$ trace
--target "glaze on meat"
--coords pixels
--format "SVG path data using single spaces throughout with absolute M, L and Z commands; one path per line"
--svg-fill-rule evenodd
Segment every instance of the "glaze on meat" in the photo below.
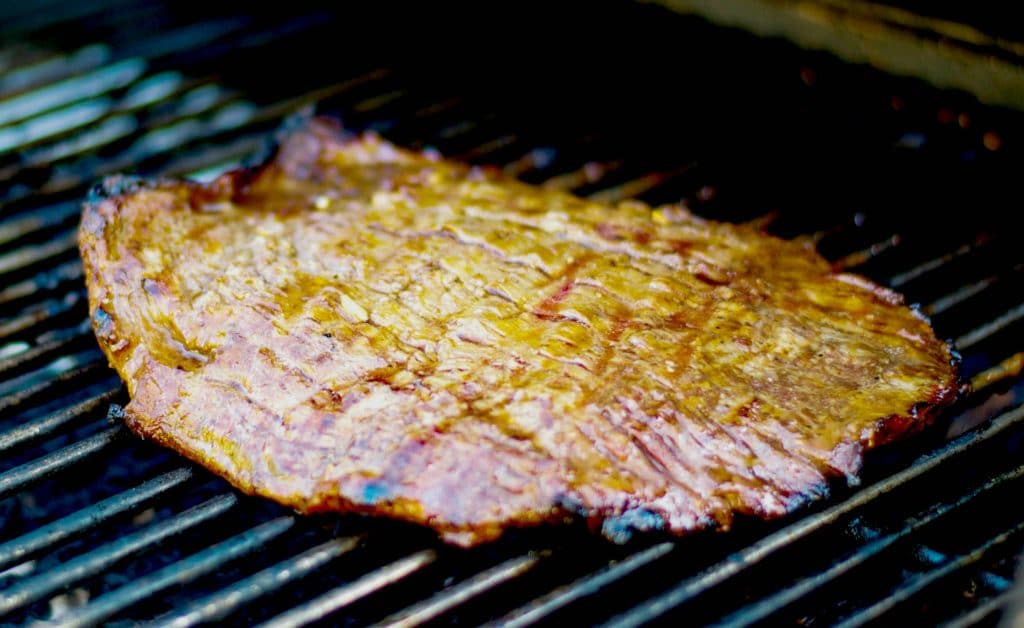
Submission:
M 700 220 L 676 206 L 653 208 L 634 202 L 611 207 L 395 147 L 375 137 L 346 138 L 326 121 L 313 121 L 285 138 L 275 158 L 260 168 L 226 174 L 212 183 L 108 181 L 106 192 L 86 203 L 80 234 L 92 319 L 99 342 L 131 393 L 125 421 L 138 435 L 168 445 L 246 490 L 304 511 L 361 511 L 423 523 L 457 544 L 470 545 L 498 537 L 507 527 L 536 525 L 580 513 L 617 540 L 633 529 L 662 527 L 676 534 L 730 523 L 736 513 L 776 517 L 825 492 L 829 476 L 857 477 L 864 450 L 924 425 L 956 395 L 956 372 L 949 349 L 898 295 L 856 276 L 834 272 L 809 244 L 781 241 L 750 228 Z

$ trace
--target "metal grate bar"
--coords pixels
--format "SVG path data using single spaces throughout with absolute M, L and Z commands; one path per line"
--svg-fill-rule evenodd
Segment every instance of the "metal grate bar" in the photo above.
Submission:
M 836 625 L 845 628 L 854 628 L 873 621 L 878 621 L 887 613 L 923 591 L 928 587 L 982 560 L 988 552 L 1024 532 L 1024 520 L 1011 528 L 993 537 L 970 552 L 944 564 L 936 569 L 909 579 L 902 583 L 886 597 L 870 607 L 861 610 L 855 614 L 846 618 Z
M 0 380 L 0 410 L 5 410 L 39 394 L 40 390 L 51 387 L 56 383 L 55 379 L 62 377 L 69 371 L 79 370 L 89 366 L 95 367 L 102 358 L 102 354 L 98 348 L 87 348 L 79 352 L 61 355 L 33 370 L 28 371 L 14 377 Z M 4 349 L 20 349 L 24 342 L 7 344 Z M 87 387 L 84 382 L 93 380 L 84 380 L 78 390 Z
M 401 116 L 369 121 L 369 126 L 377 132 L 386 131 L 389 135 L 401 137 L 405 140 L 397 140 L 398 144 L 406 144 L 414 138 L 408 134 L 419 128 L 419 122 L 424 119 L 439 117 L 446 119 L 454 113 L 467 107 L 464 96 L 445 94 L 440 100 L 430 95 L 421 95 L 421 99 Z M 414 97 L 419 95 L 414 93 Z
M 922 311 L 929 316 L 933 316 L 943 313 L 956 306 L 983 292 L 998 283 L 1001 279 L 997 276 L 993 276 L 981 280 L 977 282 L 965 285 L 953 291 L 934 300 L 930 303 L 922 307 Z
M 991 238 L 986 236 L 976 238 L 973 243 L 965 244 L 950 252 L 922 263 L 910 269 L 889 277 L 888 284 L 894 288 L 899 288 L 935 270 L 941 269 L 954 260 L 965 256 L 974 251 L 980 246 L 991 242 Z
M 1018 407 L 997 417 L 981 429 L 965 433 L 934 452 L 922 456 L 905 469 L 855 494 L 845 501 L 790 525 L 731 555 L 718 563 L 683 581 L 668 591 L 610 620 L 606 625 L 620 627 L 640 625 L 662 615 L 761 562 L 769 556 L 824 528 L 892 491 L 955 459 L 982 443 L 986 442 L 1013 426 L 1024 422 L 1024 407 Z
M 829 568 L 784 589 L 727 617 L 720 623 L 724 626 L 744 626 L 763 620 L 796 601 L 805 597 L 880 554 L 902 539 L 917 532 L 952 512 L 968 504 L 978 497 L 1008 482 L 1024 477 L 1024 465 L 990 479 L 981 486 L 955 500 L 931 508 L 909 520 L 895 532 L 883 535 L 861 547 L 853 554 L 833 564 Z
M 442 114 L 447 113 L 466 104 L 464 98 L 457 96 L 453 96 L 416 110 L 408 117 L 411 119 L 430 118 Z
M 252 122 L 256 111 L 255 106 L 248 102 L 235 100 L 218 103 L 218 107 L 202 118 L 190 117 L 161 128 L 152 130 L 138 139 L 116 160 L 109 161 L 88 175 L 83 173 L 75 174 L 66 182 L 61 183 L 58 187 L 71 189 L 84 183 L 85 178 L 122 169 L 128 164 L 139 164 L 160 155 L 167 154 L 196 142 L 230 131 L 239 129 Z
M 220 100 L 218 106 L 228 107 L 202 126 L 189 116 L 169 126 L 151 130 L 120 156 L 107 160 L 102 167 L 91 172 L 74 175 L 67 172 L 43 187 L 52 193 L 84 184 L 87 179 L 99 174 L 129 167 L 152 156 L 182 147 L 191 142 L 203 140 L 236 127 L 241 123 L 250 125 L 279 117 L 307 103 L 324 98 L 336 96 L 353 88 L 388 75 L 389 71 L 378 68 L 355 78 L 316 90 L 301 96 L 285 100 L 249 113 L 252 106 L 233 97 Z M 119 131 L 108 138 L 111 142 L 124 134 Z M 198 112 L 190 110 L 180 115 L 193 116 Z M 205 89 L 215 88 L 215 85 L 208 85 Z M 72 151 L 78 151 L 77 145 Z
M 384 134 L 401 145 L 411 146 L 414 141 L 424 134 L 420 132 L 424 121 L 438 117 L 445 118 L 461 108 L 466 107 L 465 99 L 459 96 L 455 96 L 436 101 L 432 101 L 427 105 L 414 109 L 399 117 L 392 117 L 388 119 L 371 121 L 367 127 Z
M 897 246 L 901 243 L 901 237 L 897 234 L 893 234 L 862 249 L 846 254 L 832 262 L 833 269 L 839 271 L 846 271 L 860 266 Z
M 17 150 L 30 148 L 37 144 L 96 124 L 115 107 L 114 101 L 106 96 L 80 102 L 34 117 L 15 125 L 0 129 L 0 155 L 10 154 Z
M 77 228 L 72 228 L 64 231 L 52 239 L 40 244 L 30 245 L 0 256 L 0 276 L 29 266 L 64 253 L 77 249 Z
M 81 210 L 80 203 L 72 201 L 57 204 L 41 210 L 37 210 L 29 215 L 11 220 L 0 222 L 0 245 L 8 243 L 37 231 L 58 226 L 78 216 Z
M 375 94 L 357 102 L 351 106 L 351 112 L 358 114 L 364 114 L 372 112 L 409 97 L 409 92 L 404 89 L 396 89 Z
M 353 89 L 384 80 L 392 74 L 385 68 L 375 68 L 353 79 L 350 79 L 309 92 L 262 107 L 253 117 L 253 122 L 264 122 L 285 116 L 305 106 L 326 98 L 334 98 L 346 93 Z M 381 107 L 386 103 L 378 103 Z
M 120 393 L 121 389 L 119 384 L 117 387 L 104 391 L 76 404 L 62 410 L 37 418 L 8 431 L 0 433 L 0 454 L 15 447 L 50 435 L 65 426 L 72 424 L 107 404 Z
M 52 163 L 52 156 L 65 157 L 96 148 L 124 137 L 138 128 L 138 123 L 132 116 L 114 115 L 132 108 L 154 104 L 146 99 L 133 98 L 130 91 L 119 104 L 109 103 L 105 106 L 106 115 L 113 116 L 102 123 L 103 128 L 93 129 L 84 139 L 82 136 L 41 149 L 40 155 L 47 155 L 46 163 Z M 183 102 L 199 102 L 198 97 L 199 93 L 219 93 L 215 103 L 204 96 L 202 100 L 204 110 L 214 107 L 228 106 L 233 103 L 236 109 L 241 106 L 252 107 L 249 103 L 239 101 L 237 94 L 225 92 L 218 85 L 210 84 L 185 94 Z M 107 160 L 100 172 L 127 168 L 159 151 L 144 151 L 144 155 L 135 154 L 119 159 Z M 181 120 L 177 126 L 171 125 L 171 132 L 180 135 L 184 124 L 195 132 L 196 122 L 188 118 L 201 112 L 192 108 L 186 107 L 174 114 L 173 118 Z M 57 191 L 70 188 L 66 182 L 61 185 L 55 185 L 51 183 L 43 186 L 50 191 Z M 333 90 L 329 87 L 313 92 L 314 97 L 319 96 L 324 97 L 330 95 Z M 34 153 L 27 156 L 29 162 L 39 162 L 39 156 Z M 165 89 L 159 95 L 161 99 L 174 93 L 173 89 L 169 91 Z M 92 175 L 83 174 L 74 179 L 79 183 L 85 182 L 79 180 Z M 151 77 L 139 83 L 136 88 L 140 90 L 144 83 L 156 77 Z M 175 73 L 164 73 L 164 75 L 181 78 Z M 135 146 L 136 153 L 141 150 L 140 146 Z M 161 125 L 170 120 L 161 120 Z M 157 128 L 149 133 L 157 133 Z M 68 180 L 66 174 L 62 180 Z M 22 191 L 21 197 L 27 192 Z M 49 128 L 53 125 L 44 125 Z
M 33 277 L 8 286 L 0 291 L 0 306 L 32 295 L 40 291 L 54 290 L 62 284 L 80 279 L 83 275 L 81 260 L 75 260 L 65 262 L 50 270 L 40 273 Z
M 634 198 L 658 188 L 683 175 L 691 170 L 696 166 L 696 162 L 689 162 L 677 168 L 666 171 L 655 171 L 616 185 L 589 194 L 587 198 L 597 202 L 613 204 L 627 199 Z
M 61 81 L 22 95 L 0 102 L 0 127 L 24 120 L 53 109 L 79 101 L 94 97 L 127 86 L 141 76 L 146 68 L 146 61 L 140 58 L 131 58 Z
M 460 161 L 468 161 L 481 158 L 512 145 L 516 143 L 519 139 L 515 134 L 505 134 L 496 138 L 488 140 L 474 147 L 459 154 L 451 156 L 451 158 Z
M 22 536 L 0 544 L 0 570 L 27 559 L 70 538 L 104 523 L 117 516 L 131 512 L 157 498 L 164 496 L 173 489 L 179 487 L 192 478 L 191 468 L 181 468 L 169 472 L 133 488 L 117 494 L 53 522 L 37 528 Z
M 611 161 L 599 162 L 589 161 L 566 173 L 551 175 L 540 184 L 547 188 L 568 191 L 597 183 L 607 176 L 623 167 L 624 161 Z M 550 168 L 556 163 L 559 150 L 552 147 L 533 147 L 516 158 L 506 160 L 504 164 L 499 164 L 505 175 L 518 178 L 528 174 L 535 174 Z M 488 150 L 500 150 L 505 142 L 504 138 L 513 137 L 513 143 L 519 139 L 512 136 L 499 136 L 497 140 L 489 140 L 480 144 L 469 152 L 479 151 L 493 143 L 497 144 Z M 591 135 L 567 143 L 567 145 L 576 144 L 591 144 L 595 138 Z M 472 157 L 478 159 L 487 153 L 475 152 Z M 455 159 L 462 158 L 456 155 Z
M 473 119 L 461 119 L 452 123 L 448 124 L 437 131 L 433 136 L 435 140 L 441 143 L 448 142 L 473 132 L 493 123 L 497 119 L 497 114 L 477 112 Z
M 14 179 L 27 168 L 51 168 L 58 161 L 83 150 L 102 146 L 96 138 L 111 137 L 110 142 L 136 128 L 138 123 L 125 104 L 127 96 L 119 101 L 103 96 L 67 106 L 27 120 L 17 125 L 0 130 L 0 147 L 8 153 L 7 166 L 0 172 L 0 182 Z
M 146 127 L 158 126 L 170 120 L 201 112 L 210 108 L 222 94 L 236 95 L 236 92 L 229 92 L 215 82 L 216 76 L 191 76 L 187 78 L 177 71 L 165 71 L 145 77 L 132 86 L 118 103 L 117 112 L 132 112 L 140 116 Z M 172 106 L 171 100 L 178 101 Z
M 218 496 L 162 522 L 155 524 L 65 562 L 41 574 L 29 577 L 0 592 L 0 616 L 34 602 L 64 587 L 94 575 L 130 556 L 140 552 L 167 538 L 184 532 L 198 525 L 219 517 L 237 503 L 237 498 L 233 493 Z
M 58 82 L 50 82 L 46 86 L 19 96 L 22 100 L 15 111 L 25 119 L 29 116 L 44 111 L 58 108 L 80 100 L 126 87 L 142 75 L 148 60 L 153 61 L 199 46 L 206 45 L 241 29 L 248 23 L 248 19 L 225 19 L 194 24 L 167 31 L 162 30 L 147 38 L 144 44 L 119 48 L 120 55 L 132 54 L 132 48 L 138 49 L 132 57 L 97 69 L 95 64 L 90 64 L 81 75 L 70 77 Z M 147 104 L 147 99 L 138 99 L 138 90 L 134 88 L 128 92 L 117 106 L 111 105 L 110 109 L 123 111 Z M 20 82 L 37 84 L 42 82 L 37 75 L 45 73 L 46 67 L 25 69 L 34 73 L 23 77 Z M 84 50 L 98 49 L 92 56 L 105 61 L 111 56 L 111 51 L 104 45 L 93 45 Z M 134 74 L 118 75 L 115 71 L 112 78 L 103 81 L 111 71 L 126 64 L 137 70 Z M 137 84 L 140 89 L 149 78 Z M 4 109 L 0 105 L 0 117 Z
M 1024 319 L 1024 303 L 1012 308 L 996 318 L 973 330 L 957 338 L 955 344 L 959 350 L 965 351 L 991 336 L 1001 331 L 1012 324 Z
M 573 190 L 583 186 L 597 183 L 613 172 L 623 167 L 624 163 L 622 160 L 599 162 L 587 162 L 576 169 L 567 173 L 559 174 L 545 180 L 541 184 L 543 188 L 565 191 Z
M 199 90 L 216 90 L 214 102 L 203 101 L 203 111 L 187 110 L 177 112 L 169 118 L 160 121 L 161 125 L 150 129 L 119 154 L 106 160 L 99 167 L 87 161 L 87 168 L 65 167 L 42 186 L 45 193 L 61 192 L 83 186 L 94 177 L 134 167 L 148 159 L 177 150 L 182 150 L 196 143 L 207 141 L 221 134 L 273 120 L 287 114 L 304 105 L 326 97 L 336 96 L 364 84 L 387 76 L 387 71 L 378 68 L 363 75 L 259 108 L 230 94 L 222 93 L 217 85 L 207 85 Z M 237 156 L 243 156 L 266 143 L 265 135 L 249 138 L 234 151 Z M 172 174 L 183 169 L 175 166 L 166 166 L 157 170 L 163 174 Z M 200 120 L 194 117 L 199 113 L 207 113 L 207 118 Z M 184 170 L 195 169 L 190 163 Z
M 810 241 L 820 246 L 824 241 L 842 234 L 851 229 L 858 229 L 864 227 L 865 217 L 863 213 L 857 212 L 835 225 L 802 235 Z
M 34 328 L 70 312 L 80 309 L 80 306 L 84 305 L 85 295 L 84 291 L 77 290 L 67 293 L 61 298 L 51 299 L 38 302 L 21 314 L 0 323 L 0 343 L 6 342 L 12 337 L 25 334 Z
M 123 426 L 117 426 L 102 431 L 90 437 L 45 455 L 33 461 L 4 472 L 0 474 L 0 500 L 23 488 L 73 466 L 84 459 L 100 453 L 118 441 L 124 433 Z
M 53 377 L 47 380 L 24 386 L 15 386 L 10 394 L 0 396 L 0 413 L 21 404 L 34 397 L 54 387 L 71 382 L 76 382 L 80 379 L 84 380 L 88 373 L 100 370 L 102 354 L 99 350 L 87 350 L 84 354 L 76 354 L 72 356 L 66 356 L 60 360 L 68 359 L 73 365 L 67 370 L 62 370 Z M 13 383 L 17 380 L 5 380 L 4 384 Z
M 52 168 L 57 162 L 87 151 L 99 149 L 103 145 L 117 140 L 138 128 L 138 122 L 125 102 L 126 96 L 120 103 L 106 96 L 85 101 L 30 120 L 17 127 L 6 130 L 0 136 L 5 148 L 12 152 L 17 151 L 16 160 L 0 174 L 0 180 L 12 179 L 26 168 Z
M 560 174 L 540 178 L 532 177 L 543 187 L 562 190 L 570 190 L 596 184 L 625 167 L 625 161 L 617 151 L 612 151 L 615 156 L 609 157 L 607 144 L 602 144 L 604 137 L 597 135 L 585 135 L 565 144 L 559 143 L 557 148 L 552 148 L 551 160 L 542 170 L 554 170 Z
M 534 624 L 555 612 L 583 598 L 596 594 L 607 586 L 626 577 L 638 569 L 654 562 L 665 556 L 675 548 L 675 543 L 667 542 L 656 545 L 576 581 L 520 608 L 487 625 L 490 626 L 502 626 L 508 628 L 520 628 Z
M 199 173 L 215 167 L 230 164 L 240 165 L 243 160 L 266 145 L 264 137 L 260 134 L 256 134 L 243 137 L 233 142 L 219 146 L 213 149 L 203 150 L 196 154 L 190 154 L 176 160 L 171 164 L 161 169 L 161 173 L 166 176 L 177 176 L 195 172 Z
M 1024 369 L 1024 352 L 1018 352 L 1002 361 L 998 364 L 977 374 L 970 379 L 970 388 L 972 393 L 976 393 L 989 387 L 999 382 L 1009 379 L 1019 377 Z
M 280 589 L 288 583 L 304 578 L 320 568 L 357 547 L 360 537 L 345 537 L 331 540 L 242 580 L 210 596 L 197 600 L 184 609 L 158 619 L 153 625 L 169 628 L 185 628 L 222 619 L 246 604 Z
M 90 44 L 70 53 L 55 56 L 15 69 L 0 76 L 0 97 L 62 79 L 71 75 L 95 69 L 108 61 L 111 55 L 111 48 L 105 44 Z
M 511 161 L 505 165 L 502 169 L 506 175 L 519 178 L 528 173 L 539 171 L 547 168 L 556 160 L 557 150 L 549 147 L 548 148 L 536 147 L 526 152 L 518 158 Z
M 46 358 L 62 352 L 66 353 L 69 344 L 86 337 L 92 332 L 87 320 L 82 324 L 70 329 L 58 330 L 52 333 L 52 337 L 29 349 L 6 358 L 0 359 L 0 376 L 5 376 L 8 372 L 31 363 L 37 363 Z
M 143 600 L 167 588 L 193 580 L 264 546 L 291 528 L 295 522 L 294 517 L 284 516 L 262 524 L 186 558 L 166 566 L 150 574 L 135 579 L 131 583 L 99 597 L 85 607 L 76 609 L 72 617 L 61 623 L 66 628 L 78 628 L 97 624 Z
M 423 550 L 391 563 L 364 576 L 353 582 L 342 585 L 312 600 L 278 616 L 261 625 L 261 628 L 297 628 L 319 620 L 336 611 L 352 603 L 402 579 L 436 560 L 436 553 L 431 550 Z
M 532 553 L 512 559 L 478 574 L 434 596 L 385 619 L 379 625 L 397 628 L 409 628 L 431 621 L 449 610 L 473 598 L 525 573 L 537 565 L 542 556 Z
M 180 94 L 172 93 L 165 99 L 152 104 L 153 109 L 140 125 L 148 134 L 155 133 L 165 127 L 180 128 L 180 125 L 197 116 L 214 112 L 230 104 L 242 102 L 246 102 L 238 92 L 226 89 L 218 83 L 198 81 L 200 84 Z
M 377 67 L 350 79 L 345 80 L 287 99 L 263 107 L 255 117 L 256 121 L 267 121 L 290 114 L 306 105 L 330 98 L 336 98 L 354 90 L 369 85 L 383 81 L 393 75 L 390 69 Z
M 250 126 L 274 120 L 290 113 L 308 104 L 327 97 L 334 97 L 366 84 L 378 81 L 390 75 L 389 70 L 377 68 L 352 79 L 346 80 L 305 94 L 263 107 L 246 117 L 245 124 Z M 162 174 L 180 174 L 202 167 L 200 163 L 207 165 L 213 161 L 225 161 L 225 155 L 229 153 L 236 158 L 247 156 L 266 143 L 265 134 L 259 133 L 242 140 L 238 146 L 217 155 L 215 160 L 210 159 L 209 151 L 204 151 L 199 157 L 199 161 L 187 157 L 161 169 Z M 203 141 L 228 129 L 215 129 L 204 134 L 191 138 L 190 141 Z M 127 164 L 146 158 L 147 155 L 129 155 L 122 160 Z M 162 147 L 167 150 L 185 145 L 180 143 L 176 146 Z M 155 150 L 152 155 L 159 154 Z
M 21 173 L 23 168 L 51 167 L 55 164 L 69 158 L 98 150 L 128 136 L 139 128 L 139 123 L 135 116 L 127 113 L 114 113 L 95 122 L 68 138 L 61 138 L 46 144 L 25 149 L 20 152 L 18 165 L 9 169 L 6 178 L 12 178 Z M 110 110 L 115 112 L 119 109 L 115 107 Z

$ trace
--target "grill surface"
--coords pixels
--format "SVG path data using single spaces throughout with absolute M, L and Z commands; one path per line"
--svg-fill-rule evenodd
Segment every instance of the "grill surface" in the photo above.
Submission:
M 1023 447 L 1024 253 L 1004 217 L 1020 207 L 1022 115 L 981 107 L 964 94 L 944 92 L 669 13 L 653 6 L 517 5 L 515 14 L 491 14 L 471 6 L 402 10 L 401 26 L 390 8 L 331 11 L 298 1 L 276 10 L 229 4 L 41 1 L 30 7 L 9 2 L 0 13 L 0 624 L 46 619 L 72 624 L 156 622 L 180 627 L 215 621 L 232 625 L 487 623 L 577 622 L 629 626 L 651 621 L 744 625 L 761 622 L 858 625 L 874 620 L 964 624 L 998 620 L 1024 540 Z M 725 220 L 756 220 L 780 236 L 813 236 L 829 259 L 906 293 L 963 352 L 963 372 L 975 388 L 935 429 L 910 442 L 871 454 L 861 487 L 835 486 L 831 500 L 780 522 L 740 521 L 733 531 L 681 539 L 645 536 L 619 548 L 577 526 L 511 533 L 500 542 L 469 551 L 441 546 L 427 532 L 401 524 L 353 516 L 297 517 L 270 503 L 238 495 L 219 479 L 125 433 L 115 404 L 127 401 L 91 337 L 75 237 L 80 199 L 99 176 L 117 171 L 207 176 L 257 153 L 285 114 L 312 103 L 356 129 L 372 129 L 405 146 L 438 148 L 448 156 L 501 166 L 514 175 L 607 200 L 683 201 L 699 214 Z M 468 32 L 451 17 L 457 14 L 481 27 Z M 423 54 L 400 54 L 394 42 L 417 47 Z

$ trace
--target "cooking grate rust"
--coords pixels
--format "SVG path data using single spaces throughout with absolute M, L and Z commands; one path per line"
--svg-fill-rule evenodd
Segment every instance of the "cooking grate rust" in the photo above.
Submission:
M 999 220 L 1024 122 L 1018 114 L 983 108 L 966 98 L 724 30 L 655 9 L 625 4 L 596 12 L 606 20 L 634 20 L 641 32 L 673 32 L 749 52 L 752 75 L 768 66 L 766 109 L 785 118 L 778 135 L 748 135 L 746 144 L 725 151 L 706 128 L 738 128 L 737 135 L 771 124 L 737 118 L 730 79 L 709 77 L 730 103 L 717 117 L 680 105 L 672 121 L 645 121 L 646 103 L 608 105 L 624 118 L 558 118 L 638 70 L 629 64 L 589 75 L 565 89 L 594 91 L 552 95 L 552 122 L 434 68 L 363 54 L 312 72 L 272 71 L 272 63 L 323 55 L 352 18 L 299 2 L 288 13 L 245 13 L 230 2 L 215 15 L 193 2 L 170 6 L 112 0 L 69 4 L 43 0 L 34 11 L 12 3 L 0 12 L 0 623 L 45 620 L 76 626 L 144 622 L 179 627 L 211 622 L 295 626 L 316 623 L 417 625 L 428 622 L 521 625 L 564 620 L 626 627 L 683 617 L 690 623 L 826 622 L 850 626 L 905 618 L 964 625 L 999 617 L 1024 539 L 1022 442 L 1024 381 L 1024 252 Z M 618 548 L 592 536 L 579 525 L 512 533 L 498 543 L 468 551 L 441 546 L 426 532 L 401 524 L 358 517 L 297 517 L 270 503 L 239 495 L 208 473 L 126 434 L 116 410 L 127 398 L 92 339 L 75 239 L 81 197 L 100 176 L 117 172 L 206 176 L 252 157 L 285 115 L 312 105 L 404 145 L 437 148 L 452 157 L 498 166 L 523 179 L 609 201 L 683 202 L 710 218 L 753 221 L 777 235 L 811 237 L 837 267 L 860 272 L 907 294 L 960 349 L 969 392 L 936 428 L 915 440 L 871 454 L 862 487 L 836 486 L 832 499 L 778 523 L 740 521 L 732 532 L 682 539 L 646 536 Z M 924 180 L 935 184 L 890 201 L 870 196 L 894 182 L 856 180 L 863 169 L 833 175 L 826 187 L 795 169 L 821 159 L 841 170 L 850 163 L 877 160 L 900 171 L 904 189 Z M 760 161 L 757 147 L 781 137 L 825 152 L 791 163 L 781 150 L 775 163 Z M 530 68 L 553 79 L 514 85 L 520 95 L 551 88 L 575 62 L 545 57 Z M 956 204 L 974 197 L 978 205 L 959 208 L 960 222 L 935 234 L 938 213 L 899 205 L 907 201 Z M 548 18 L 561 28 L 573 20 L 572 7 Z M 662 58 L 659 73 L 689 71 Z M 666 137 L 632 137 L 664 125 Z M 652 98 L 664 96 L 664 87 L 649 85 Z M 510 69 L 509 84 L 525 77 Z

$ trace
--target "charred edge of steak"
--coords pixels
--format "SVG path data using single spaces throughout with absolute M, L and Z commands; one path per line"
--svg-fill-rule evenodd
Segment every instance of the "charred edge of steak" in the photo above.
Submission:
M 951 343 L 947 342 L 951 355 L 950 363 L 955 369 L 953 376 L 944 384 L 936 388 L 928 401 L 916 403 L 905 413 L 893 415 L 877 420 L 868 438 L 859 443 L 861 450 L 855 454 L 863 459 L 863 448 L 872 449 L 893 443 L 923 430 L 934 423 L 946 408 L 955 402 L 963 390 L 958 368 L 960 357 L 952 347 Z M 633 509 L 614 516 L 607 516 L 589 511 L 579 504 L 572 501 L 562 500 L 557 505 L 565 514 L 586 520 L 592 529 L 598 529 L 605 538 L 617 544 L 625 544 L 632 540 L 635 534 L 662 531 L 666 526 L 660 514 L 641 508 Z M 777 515 L 769 513 L 758 513 L 744 509 L 737 509 L 734 514 L 764 520 L 771 520 L 789 516 L 816 501 L 827 498 L 831 492 L 831 480 L 842 478 L 845 474 L 831 468 L 828 473 L 829 479 L 821 483 L 806 487 L 803 493 L 788 503 L 785 511 Z M 732 526 L 710 521 L 704 528 L 726 531 Z M 845 475 L 848 485 L 856 485 L 860 479 L 859 473 Z
M 356 140 L 356 136 L 347 132 L 339 119 L 322 116 L 314 116 L 311 109 L 306 108 L 286 117 L 277 130 L 266 138 L 264 145 L 243 161 L 242 167 L 224 173 L 209 183 L 200 183 L 188 180 L 159 177 L 150 178 L 128 174 L 117 174 L 105 176 L 88 190 L 83 205 L 83 216 L 89 214 L 95 215 L 98 205 L 108 201 L 119 202 L 143 190 L 185 185 L 194 192 L 207 198 L 214 197 L 229 198 L 244 191 L 248 184 L 255 180 L 269 168 L 278 165 L 283 149 L 287 146 L 293 146 L 296 138 L 309 138 L 308 151 L 292 151 L 288 153 L 293 163 L 300 163 L 309 168 L 314 167 L 325 141 L 344 142 Z
M 155 185 L 157 181 L 133 175 L 116 174 L 105 177 L 90 189 L 87 196 L 86 206 L 100 203 L 106 200 L 129 195 L 138 191 Z
M 285 505 L 305 514 L 315 514 L 337 512 L 382 516 L 419 525 L 428 525 L 449 542 L 464 546 L 471 546 L 497 539 L 512 528 L 526 529 L 544 525 L 555 525 L 571 519 L 582 521 L 614 544 L 627 544 L 638 534 L 660 532 L 666 528 L 665 520 L 658 513 L 640 507 L 613 514 L 592 510 L 565 495 L 557 498 L 546 513 L 539 510 L 526 512 L 524 517 L 492 524 L 459 526 L 426 519 L 419 513 L 418 504 L 411 500 L 387 500 L 370 504 L 349 500 L 335 494 L 328 499 L 315 504 L 299 500 L 283 501 Z M 864 448 L 874 448 L 894 442 L 922 430 L 933 423 L 947 406 L 955 402 L 959 389 L 959 375 L 955 372 L 950 380 L 935 389 L 929 401 L 917 403 L 906 412 L 879 419 L 867 439 L 861 442 L 856 455 L 862 460 Z M 240 492 L 282 502 L 282 496 L 241 480 L 237 475 L 230 474 L 216 460 L 202 456 L 199 452 L 178 446 L 173 437 L 159 428 L 159 422 L 135 417 L 130 409 L 111 415 L 111 420 L 120 419 L 140 438 L 149 440 L 173 450 L 226 479 Z M 789 516 L 811 503 L 827 498 L 831 492 L 831 481 L 845 476 L 839 470 L 831 469 L 826 472 L 828 479 L 818 484 L 806 487 L 802 494 L 789 502 L 785 511 L 777 514 L 738 509 L 736 515 L 764 520 L 772 520 Z M 728 531 L 732 524 L 707 520 L 692 531 L 709 530 Z M 848 484 L 856 485 L 858 474 L 846 474 Z
M 228 481 L 235 489 L 247 495 L 263 497 L 291 508 L 302 514 L 359 514 L 392 519 L 429 527 L 449 543 L 468 547 L 495 540 L 512 528 L 528 529 L 561 523 L 574 516 L 593 524 L 608 519 L 614 521 L 618 519 L 629 520 L 631 511 L 611 517 L 569 506 L 563 502 L 553 503 L 547 511 L 538 510 L 524 511 L 515 519 L 463 526 L 445 523 L 422 515 L 419 503 L 408 499 L 389 499 L 368 503 L 347 499 L 337 494 L 328 494 L 326 499 L 315 501 L 289 498 L 246 481 L 237 474 L 230 473 L 216 460 L 202 455 L 199 451 L 179 446 L 173 435 L 161 429 L 160 423 L 144 416 L 136 416 L 131 406 L 116 415 L 136 436 L 172 450 Z M 622 528 L 618 536 L 605 535 L 611 540 L 620 544 L 628 541 L 633 531 Z M 648 513 L 654 517 L 661 518 L 653 513 Z
M 953 349 L 948 340 L 946 344 L 951 354 L 950 364 L 953 368 L 953 374 L 949 380 L 934 390 L 929 400 L 920 402 L 911 407 L 906 413 L 893 415 L 881 419 L 876 422 L 871 436 L 865 445 L 872 448 L 896 441 L 906 436 L 916 433 L 933 424 L 945 409 L 954 403 L 960 395 L 966 393 L 967 384 L 962 381 L 959 369 L 959 355 Z
M 932 398 L 932 404 L 941 408 L 952 405 L 960 398 L 967 395 L 971 392 L 970 381 L 962 377 L 961 368 L 963 358 L 956 346 L 954 338 L 938 338 L 945 346 L 948 357 L 948 364 L 952 367 L 954 376 L 952 382 L 936 391 Z M 907 306 L 916 317 L 925 323 L 934 331 L 931 317 L 922 311 L 920 303 L 912 303 Z

